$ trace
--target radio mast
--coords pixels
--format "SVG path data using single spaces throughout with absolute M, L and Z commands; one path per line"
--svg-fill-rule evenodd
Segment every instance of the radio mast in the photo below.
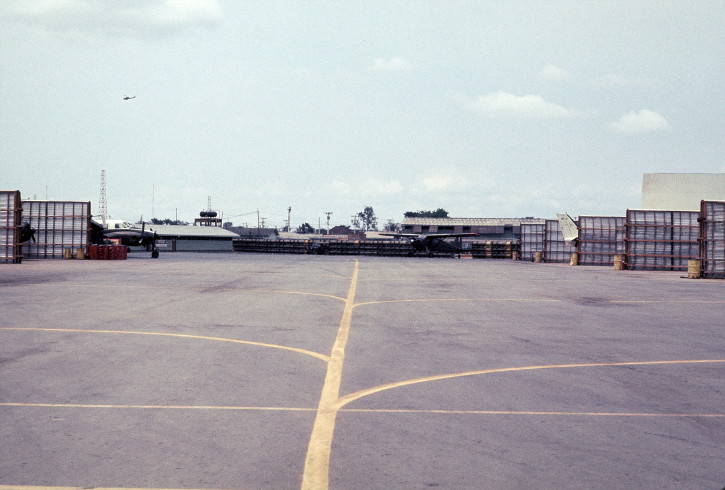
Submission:
M 99 211 L 104 229 L 106 226 L 107 213 L 106 190 L 106 181 L 105 170 L 101 170 L 100 182 L 99 205 Z

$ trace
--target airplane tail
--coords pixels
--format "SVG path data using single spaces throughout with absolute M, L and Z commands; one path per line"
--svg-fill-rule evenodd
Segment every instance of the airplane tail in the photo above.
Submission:
M 566 213 L 557 213 L 557 217 L 559 221 L 561 230 L 565 241 L 569 246 L 576 246 L 578 239 L 579 234 L 579 230 L 577 225 L 571 217 Z

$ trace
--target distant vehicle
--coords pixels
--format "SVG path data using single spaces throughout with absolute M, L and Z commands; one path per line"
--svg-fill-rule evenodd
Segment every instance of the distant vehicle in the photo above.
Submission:
M 152 258 L 159 258 L 159 252 L 156 248 L 156 242 L 159 236 L 153 231 L 149 231 L 145 230 L 145 222 L 142 221 L 141 229 L 125 221 L 121 220 L 106 220 L 102 232 L 103 238 L 111 240 L 118 240 L 122 245 L 129 246 L 144 246 L 146 250 L 151 251 Z
M 135 94 L 134 96 L 125 96 L 124 95 L 123 100 L 129 100 L 134 99 L 136 98 Z
M 427 234 L 405 233 L 379 233 L 383 236 L 392 236 L 398 238 L 407 238 L 413 249 L 408 256 L 412 256 L 417 252 L 421 252 L 425 253 L 430 257 L 434 256 L 434 252 L 445 252 L 454 254 L 462 252 L 463 250 L 451 243 L 445 241 L 446 238 L 457 237 L 468 237 L 477 236 L 477 233 L 435 233 Z

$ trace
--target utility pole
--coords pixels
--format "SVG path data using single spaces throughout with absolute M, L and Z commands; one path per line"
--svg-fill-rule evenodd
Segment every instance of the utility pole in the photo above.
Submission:
M 329 235 L 330 227 L 330 217 L 333 213 L 328 211 L 328 212 L 325 213 L 327 217 L 327 233 L 325 234 Z

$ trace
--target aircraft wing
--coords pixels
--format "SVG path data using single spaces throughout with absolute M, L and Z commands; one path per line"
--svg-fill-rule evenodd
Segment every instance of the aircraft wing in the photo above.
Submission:
M 399 238 L 441 238 L 456 237 L 477 236 L 477 233 L 414 233 L 379 233 L 379 235 L 386 236 L 391 236 Z
M 420 236 L 420 234 L 408 233 L 386 233 L 382 232 L 378 235 L 385 236 L 390 236 L 398 238 L 405 238 L 409 237 L 411 238 Z

